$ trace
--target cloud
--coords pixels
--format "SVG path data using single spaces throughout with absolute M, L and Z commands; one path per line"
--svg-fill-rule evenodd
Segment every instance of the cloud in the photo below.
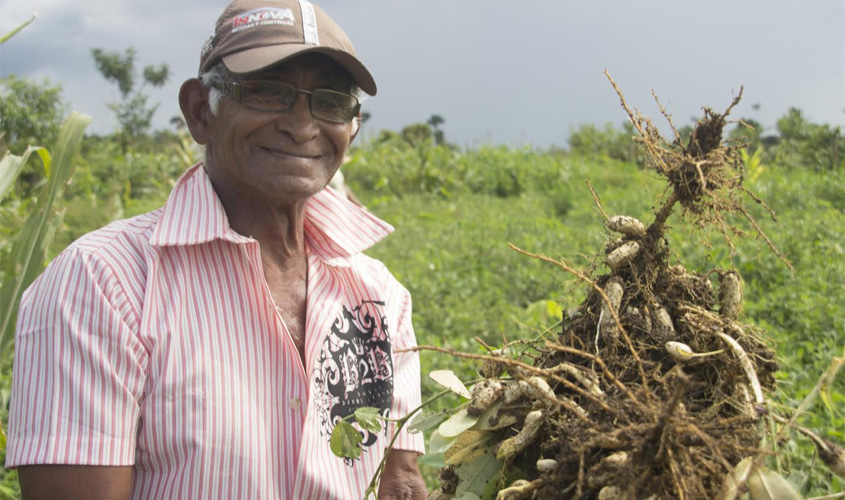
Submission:
M 182 81 L 195 74 L 200 47 L 225 3 L 219 2 L 217 7 L 198 0 L 174 2 L 159 0 L 140 2 L 93 0 L 74 2 L 63 0 L 34 0 L 30 6 L 4 0 L 0 5 L 1 29 L 4 33 L 31 16 L 33 10 L 39 11 L 37 20 L 3 45 L 0 75 L 14 74 L 48 79 L 63 86 L 65 96 L 75 109 L 93 115 L 95 119 L 89 130 L 99 133 L 110 133 L 115 127 L 115 120 L 105 104 L 119 100 L 119 94 L 114 86 L 103 79 L 96 70 L 90 50 L 95 47 L 120 52 L 131 46 L 137 50 L 136 63 L 139 71 L 148 64 L 166 63 L 171 67 L 172 79 L 163 89 L 150 90 L 152 101 L 163 103 L 156 116 L 155 126 L 165 127 L 170 117 L 179 112 L 174 98 Z
M 680 2 L 674 0 L 578 2 L 476 0 L 415 2 L 327 0 L 319 3 L 350 35 L 361 58 L 373 72 L 379 84 L 379 95 L 364 104 L 372 116 L 366 129 L 399 128 L 437 113 L 444 117 L 447 139 L 462 144 L 496 143 L 548 145 L 564 143 L 570 129 L 582 123 L 619 123 L 626 118 L 601 70 L 609 69 L 632 104 L 657 117 L 650 90 L 654 89 L 682 125 L 704 105 L 723 108 L 742 84 L 746 86 L 745 100 L 737 110 L 770 125 L 790 106 L 800 107 L 812 120 L 844 125 L 845 47 L 840 37 L 845 28 L 845 4 L 823 0 L 806 0 L 800 10 L 787 0 Z M 168 119 L 179 112 L 176 99 L 180 82 L 195 75 L 199 51 L 226 1 L 139 1 L 0 0 L 0 29 L 6 31 L 38 10 L 39 20 L 3 46 L 0 75 L 47 76 L 62 83 L 73 108 L 95 115 L 91 130 L 107 133 L 114 128 L 114 119 L 104 103 L 116 100 L 118 91 L 98 74 L 89 53 L 92 46 L 120 52 L 134 45 L 139 66 L 163 62 L 170 65 L 173 79 L 164 88 L 152 91 L 152 101 L 162 103 L 154 122 L 157 127 L 168 127 Z M 762 103 L 761 112 L 751 113 L 751 103 Z

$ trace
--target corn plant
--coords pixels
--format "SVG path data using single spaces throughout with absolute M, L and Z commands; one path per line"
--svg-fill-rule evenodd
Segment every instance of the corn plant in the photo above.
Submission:
M 47 249 L 61 221 L 61 214 L 55 213 L 54 204 L 74 171 L 74 158 L 78 150 L 85 129 L 92 119 L 88 116 L 74 112 L 64 123 L 52 155 L 45 148 L 30 146 L 22 156 L 6 153 L 0 161 L 0 201 L 5 195 L 23 166 L 33 153 L 37 153 L 44 167 L 48 180 L 34 203 L 33 208 L 20 233 L 15 237 L 10 255 L 2 264 L 3 276 L 0 288 L 0 362 L 6 360 L 14 335 L 15 322 L 22 293 L 44 268 Z

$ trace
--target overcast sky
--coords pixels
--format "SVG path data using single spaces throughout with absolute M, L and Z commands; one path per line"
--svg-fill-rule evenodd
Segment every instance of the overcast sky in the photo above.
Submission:
M 657 119 L 650 91 L 654 89 L 680 126 L 699 114 L 703 104 L 723 110 L 743 84 L 744 98 L 735 115 L 754 118 L 770 128 L 791 107 L 798 107 L 814 122 L 845 126 L 845 0 L 706 0 L 592 0 L 569 1 L 433 0 L 412 2 L 400 0 L 317 1 L 345 30 L 379 85 L 379 93 L 363 105 L 373 115 L 364 132 L 368 134 L 426 120 L 435 112 L 445 118 L 446 139 L 463 146 L 494 144 L 547 146 L 564 145 L 571 129 L 582 123 L 622 123 L 626 117 L 602 71 L 607 68 L 622 89 L 629 103 Z M 169 63 L 173 74 L 167 86 L 151 92 L 154 102 L 161 102 L 154 124 L 160 128 L 168 127 L 169 118 L 178 114 L 177 94 L 180 83 L 196 73 L 200 48 L 226 2 L 217 0 L 0 0 L 0 32 L 5 33 L 38 11 L 38 20 L 0 48 L 0 75 L 14 74 L 60 82 L 71 107 L 95 117 L 89 130 L 104 134 L 117 128 L 106 103 L 119 99 L 117 88 L 98 75 L 89 51 L 93 46 L 115 51 L 135 46 L 138 65 Z

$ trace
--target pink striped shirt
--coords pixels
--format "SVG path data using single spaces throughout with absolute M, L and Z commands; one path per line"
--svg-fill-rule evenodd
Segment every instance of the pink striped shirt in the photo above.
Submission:
M 305 229 L 308 265 L 305 368 L 264 280 L 258 241 L 231 230 L 222 206 L 203 168 L 198 164 L 181 177 L 163 209 L 115 223 L 80 238 L 59 255 L 24 294 L 18 320 L 6 465 L 51 464 L 134 466 L 131 499 L 361 499 L 394 431 L 392 424 L 377 434 L 365 433 L 361 459 L 345 460 L 332 455 L 328 439 L 336 421 L 362 406 L 374 406 L 395 419 L 420 404 L 419 356 L 395 351 L 415 345 L 410 296 L 381 263 L 360 253 L 391 232 L 392 227 L 327 189 L 310 198 L 306 210 Z M 396 448 L 424 452 L 422 436 L 401 431 Z

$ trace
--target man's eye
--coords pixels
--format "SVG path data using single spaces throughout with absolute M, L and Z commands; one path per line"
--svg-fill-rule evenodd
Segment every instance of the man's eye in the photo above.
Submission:
M 250 105 L 260 105 L 264 104 L 271 105 L 279 105 L 279 103 L 288 104 L 296 92 L 287 86 L 278 84 L 274 82 L 249 82 L 244 85 L 244 98 Z
M 260 90 L 252 91 L 245 95 L 245 100 L 252 104 L 268 104 L 279 103 L 281 100 L 279 94 L 271 90 L 264 89 Z
M 342 106 L 338 103 L 328 99 L 320 99 L 315 103 L 319 109 L 326 111 L 333 111 L 338 109 Z

